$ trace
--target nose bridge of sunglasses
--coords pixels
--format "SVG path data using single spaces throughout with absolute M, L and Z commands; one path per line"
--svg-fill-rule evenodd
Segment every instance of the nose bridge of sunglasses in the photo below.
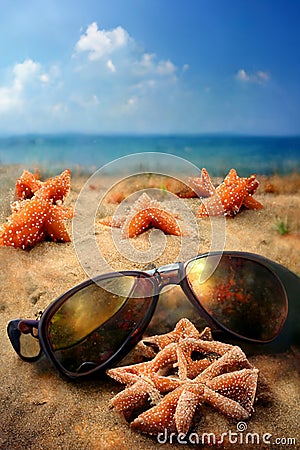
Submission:
M 153 275 L 157 277 L 159 290 L 161 290 L 166 286 L 172 284 L 176 285 L 180 283 L 181 277 L 181 271 L 183 264 L 181 263 L 175 263 L 171 264 L 165 265 L 161 267 L 148 272 L 148 273 Z

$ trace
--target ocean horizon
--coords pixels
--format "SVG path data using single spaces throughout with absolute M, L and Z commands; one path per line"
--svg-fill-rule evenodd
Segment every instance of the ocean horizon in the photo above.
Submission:
M 254 173 L 267 175 L 278 174 L 282 175 L 300 171 L 300 136 L 254 136 L 232 135 L 109 135 L 64 133 L 66 134 L 32 134 L 0 137 L 0 165 L 21 165 L 30 170 L 38 166 L 45 167 L 49 172 L 68 167 L 84 172 L 92 172 L 117 159 L 131 154 L 151 152 L 171 154 L 185 159 L 200 168 L 205 167 L 212 176 L 223 176 L 233 167 L 238 171 L 239 175 L 244 176 Z

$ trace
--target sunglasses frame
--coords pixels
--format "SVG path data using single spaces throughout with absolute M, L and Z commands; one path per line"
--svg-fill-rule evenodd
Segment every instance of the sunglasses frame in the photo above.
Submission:
M 162 288 L 172 284 L 180 286 L 191 304 L 212 329 L 213 332 L 222 332 L 234 338 L 247 342 L 261 344 L 267 344 L 276 339 L 284 326 L 288 313 L 288 295 L 280 276 L 276 272 L 280 269 L 283 275 L 288 269 L 260 255 L 252 253 L 232 251 L 216 251 L 198 255 L 184 263 L 181 262 L 164 266 L 148 271 L 124 271 L 102 274 L 92 279 L 88 279 L 70 289 L 53 301 L 45 310 L 39 320 L 16 319 L 9 322 L 7 331 L 13 347 L 21 359 L 27 362 L 35 362 L 44 354 L 64 376 L 73 379 L 78 379 L 99 373 L 110 367 L 125 357 L 141 338 L 153 316 Z M 71 297 L 82 289 L 110 278 L 116 278 L 122 276 L 133 276 L 147 278 L 153 282 L 154 290 L 148 312 L 134 328 L 117 351 L 103 363 L 93 369 L 83 372 L 71 372 L 63 367 L 55 356 L 50 343 L 48 332 L 49 322 L 58 309 Z M 281 287 L 286 305 L 286 314 L 276 335 L 268 340 L 260 340 L 248 338 L 230 330 L 220 323 L 205 310 L 191 288 L 187 279 L 187 267 L 191 262 L 210 256 L 225 256 L 242 258 L 259 264 L 270 271 Z M 40 353 L 33 357 L 25 357 L 20 354 L 17 340 L 22 333 L 30 334 L 40 342 Z M 38 336 L 33 335 L 33 329 L 38 329 Z

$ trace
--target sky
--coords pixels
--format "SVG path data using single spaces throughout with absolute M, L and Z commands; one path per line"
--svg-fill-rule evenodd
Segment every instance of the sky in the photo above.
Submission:
M 75 0 L 1 0 L 0 33 L 0 134 L 53 133 L 69 132 L 111 134 L 136 134 L 229 133 L 259 135 L 300 135 L 300 0 Z

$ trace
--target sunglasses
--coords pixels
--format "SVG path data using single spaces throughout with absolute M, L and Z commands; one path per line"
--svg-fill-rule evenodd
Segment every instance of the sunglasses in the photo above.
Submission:
M 61 373 L 72 379 L 83 377 L 107 369 L 123 358 L 136 344 L 141 338 L 153 316 L 160 292 L 168 285 L 180 285 L 186 296 L 199 314 L 214 331 L 221 331 L 234 338 L 255 343 L 267 343 L 273 341 L 279 334 L 286 320 L 288 311 L 288 296 L 282 280 L 287 269 L 272 261 L 261 256 L 249 253 L 224 251 L 202 254 L 184 263 L 179 262 L 148 271 L 127 271 L 105 274 L 85 281 L 69 290 L 53 302 L 44 312 L 39 320 L 29 320 L 17 319 L 9 322 L 7 330 L 13 348 L 24 361 L 32 362 L 37 360 L 44 354 L 51 360 Z M 298 291 L 300 278 L 296 277 Z M 278 277 L 278 267 L 282 271 Z

